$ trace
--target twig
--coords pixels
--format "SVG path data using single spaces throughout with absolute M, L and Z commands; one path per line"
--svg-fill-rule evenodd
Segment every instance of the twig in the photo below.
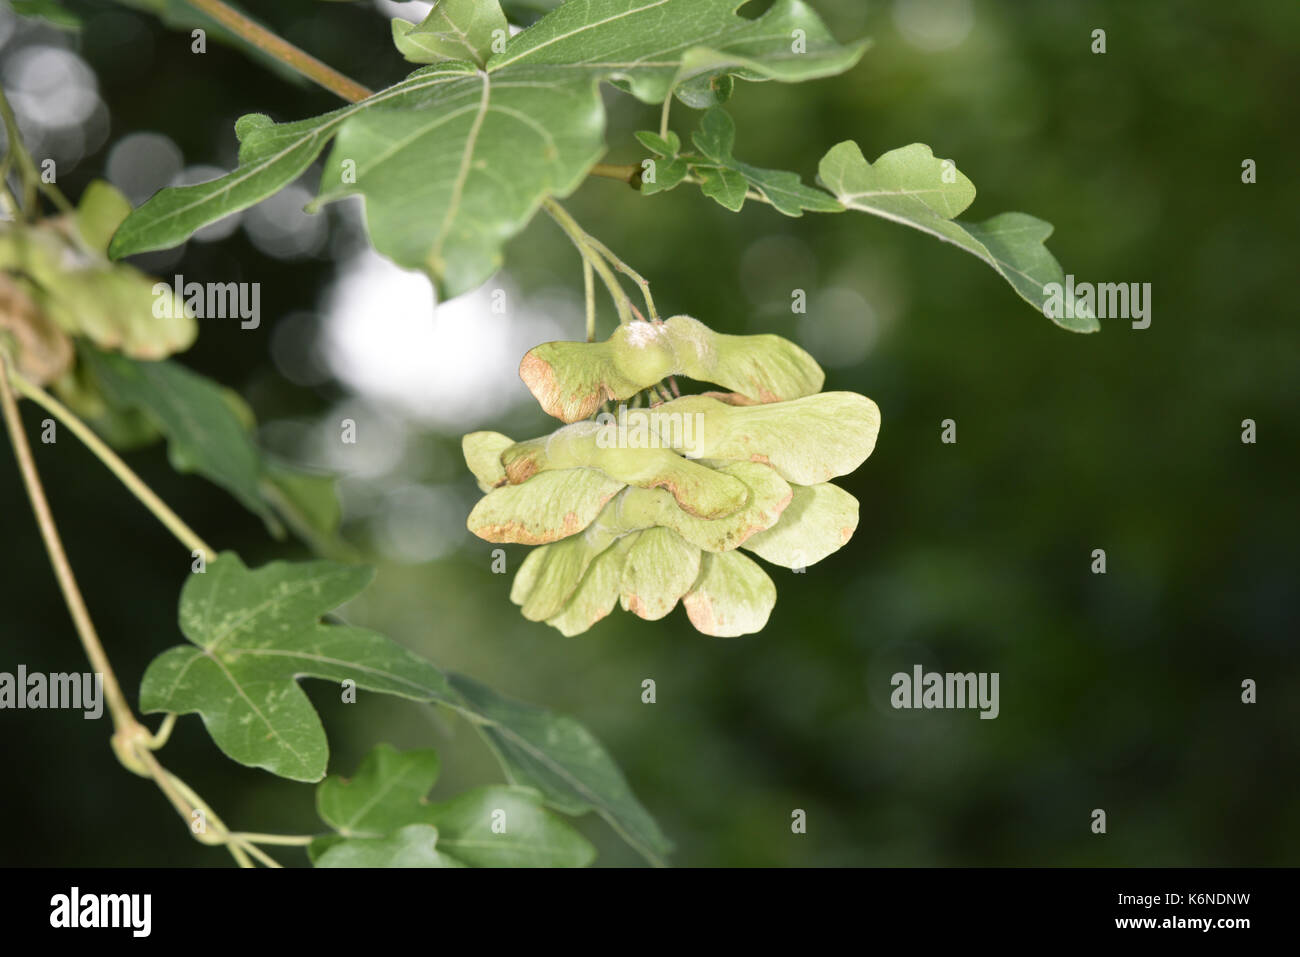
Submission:
M 623 181 L 635 188 L 639 188 L 640 177 L 642 170 L 639 165 L 631 164 L 611 164 L 597 163 L 589 171 L 589 175 Z
M 594 284 L 593 267 L 586 257 L 583 257 L 583 266 L 586 319 L 586 341 L 590 343 L 595 341 L 595 330 L 596 316 L 594 292 Z
M 553 199 L 548 198 L 543 201 L 543 207 L 552 218 L 566 233 L 583 258 L 584 262 L 589 263 L 605 284 L 619 314 L 621 324 L 631 322 L 630 299 L 611 271 L 608 264 L 590 244 L 590 237 L 577 223 L 569 212 Z
M 102 679 L 105 698 L 115 730 L 111 740 L 113 750 L 123 765 L 133 772 L 152 779 L 189 826 L 196 810 L 203 812 L 206 827 L 201 834 L 190 833 L 203 844 L 225 845 L 240 867 L 253 867 L 248 850 L 240 841 L 232 841 L 228 830 L 212 809 L 180 779 L 162 767 L 152 752 L 168 739 L 176 717 L 169 713 L 155 735 L 138 721 L 124 695 L 95 629 L 59 535 L 23 426 L 11 378 L 8 357 L 0 354 L 0 404 L 8 433 L 41 535 L 66 604 L 91 666 Z
M 11 386 L 7 358 L 0 355 L 0 402 L 11 442 L 36 520 L 55 574 L 78 635 L 93 669 L 102 676 L 104 693 L 117 736 L 128 736 L 144 728 L 136 720 L 123 693 L 96 632 L 65 551 L 46 497 L 23 426 L 16 399 Z
M 203 12 L 254 46 L 349 102 L 357 102 L 372 96 L 372 91 L 332 68 L 219 0 L 187 0 L 189 5 Z
M 36 195 L 38 190 L 46 195 L 62 213 L 72 213 L 74 208 L 56 184 L 45 182 L 40 174 L 33 159 L 22 141 L 16 118 L 6 94 L 0 87 L 0 116 L 3 120 L 8 143 L 5 161 L 6 174 L 11 159 L 15 161 L 24 187 L 25 197 L 24 212 L 30 218 L 36 215 Z

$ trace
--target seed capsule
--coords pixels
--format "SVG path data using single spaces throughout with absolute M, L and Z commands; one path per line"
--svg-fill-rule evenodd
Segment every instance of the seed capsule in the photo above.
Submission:
M 629 322 L 603 343 L 550 342 L 528 352 L 519 374 L 546 411 L 568 423 L 546 436 L 517 443 L 498 432 L 476 432 L 463 437 L 464 456 L 485 495 L 470 513 L 468 528 L 487 541 L 539 545 L 522 563 L 509 594 L 525 616 L 573 636 L 586 631 L 618 606 L 648 620 L 660 620 L 682 603 L 694 628 L 712 636 L 737 636 L 762 630 L 775 603 L 776 587 L 760 566 L 739 551 L 743 548 L 774 564 L 801 570 L 844 547 L 858 525 L 858 501 L 828 480 L 855 470 L 873 451 L 881 419 L 875 402 L 853 392 L 820 393 L 824 373 L 806 352 L 779 336 L 722 336 L 690 317 L 678 316 L 661 323 Z M 720 385 L 726 390 L 682 397 L 646 408 L 594 415 L 604 402 L 629 398 L 672 374 Z

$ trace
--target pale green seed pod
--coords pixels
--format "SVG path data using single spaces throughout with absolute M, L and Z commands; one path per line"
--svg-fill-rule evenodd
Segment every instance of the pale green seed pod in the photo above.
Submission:
M 646 489 L 663 488 L 671 493 L 681 508 L 693 515 L 705 518 L 717 518 L 734 513 L 745 503 L 746 489 L 739 481 L 690 461 L 666 447 L 621 447 L 618 425 L 584 421 L 560 428 L 549 436 L 515 444 L 502 451 L 500 457 L 508 482 L 518 485 L 542 471 L 577 468 L 595 469 L 624 484 Z M 652 438 L 657 442 L 660 438 L 656 432 Z
M 700 394 L 567 425 L 544 437 L 516 443 L 497 432 L 473 432 L 462 440 L 466 460 L 485 495 L 468 516 L 469 529 L 488 541 L 536 544 L 516 573 L 509 597 L 529 620 L 545 622 L 568 636 L 585 632 L 618 606 L 649 621 L 662 619 L 681 603 L 695 629 L 711 636 L 737 636 L 762 630 L 775 604 L 775 584 L 740 548 L 787 568 L 803 569 L 843 547 L 859 525 L 859 502 L 827 480 L 855 470 L 873 451 L 880 426 L 879 410 L 869 398 L 850 392 L 819 393 L 822 372 L 803 351 L 776 336 L 722 337 L 687 316 L 660 323 L 628 323 L 603 343 L 548 343 L 529 352 L 520 372 L 546 410 L 566 420 L 591 415 L 602 401 L 627 397 L 673 373 L 712 382 L 734 391 Z
M 465 435 L 462 440 L 462 450 L 468 467 L 475 476 L 481 490 L 487 492 L 507 481 L 506 471 L 501 457 L 503 452 L 515 443 L 512 439 L 500 433 L 487 431 L 481 431 Z
M 793 486 L 793 498 L 775 525 L 748 538 L 742 546 L 770 563 L 790 568 L 803 568 L 820 561 L 846 544 L 857 528 L 859 517 L 859 503 L 851 494 L 829 483 L 810 486 Z
M 602 343 L 549 342 L 529 350 L 520 365 L 520 376 L 546 412 L 568 423 L 590 417 L 605 401 L 626 399 L 671 375 L 683 375 L 699 381 L 713 382 L 757 402 L 776 402 L 818 393 L 824 381 L 824 373 L 808 353 L 786 339 L 771 334 L 734 336 L 717 333 L 693 318 L 681 314 L 660 323 L 638 321 L 624 324 Z
M 588 527 L 608 501 L 624 487 L 622 483 L 610 479 L 600 472 L 586 468 L 543 473 L 530 482 L 519 485 L 506 485 L 493 489 L 475 505 L 467 520 L 467 527 L 476 535 L 490 542 L 538 545 L 556 541 L 575 534 Z
M 694 627 L 705 634 L 720 637 L 735 637 L 760 631 L 766 624 L 776 600 L 776 586 L 756 562 L 737 552 L 703 555 L 700 575 L 691 591 L 683 597 L 682 602 Z
M 880 418 L 878 406 L 865 396 L 849 392 L 829 392 L 780 403 L 736 406 L 706 396 L 687 396 L 659 406 L 653 412 L 690 417 L 701 416 L 704 423 L 688 455 L 701 460 L 750 461 L 767 463 L 790 482 L 801 485 L 815 485 L 855 470 L 872 453 L 879 432 Z M 672 441 L 673 430 L 669 427 L 660 427 L 663 441 Z M 671 423 L 674 419 L 652 418 L 650 424 Z

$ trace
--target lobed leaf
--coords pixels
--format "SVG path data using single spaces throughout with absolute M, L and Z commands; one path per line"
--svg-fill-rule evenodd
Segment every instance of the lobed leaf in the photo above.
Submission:
M 322 561 L 294 564 L 278 561 L 254 570 L 247 569 L 236 554 L 227 552 L 208 562 L 205 572 L 191 575 L 182 590 L 179 614 L 180 628 L 192 644 L 168 650 L 151 663 L 141 684 L 140 705 L 145 712 L 199 713 L 216 745 L 233 760 L 295 780 L 316 781 L 324 775 L 328 752 L 325 734 L 315 710 L 296 680 L 301 677 L 354 681 L 359 688 L 416 699 L 456 703 L 456 696 L 439 670 L 381 635 L 364 629 L 321 623 L 321 618 L 361 592 L 373 577 L 373 569 Z
M 486 64 L 495 38 L 508 36 L 508 22 L 497 0 L 437 0 L 424 20 L 417 25 L 401 19 L 393 19 L 392 26 L 394 44 L 407 60 L 418 63 L 433 63 L 449 60 L 471 60 L 480 67 Z
M 355 682 L 358 688 L 447 706 L 466 717 L 484 735 L 511 782 L 536 789 L 548 806 L 571 815 L 594 809 L 651 861 L 661 863 L 670 846 L 598 741 L 576 720 L 504 698 L 464 676 L 448 675 L 380 634 L 357 627 L 321 623 L 322 617 L 358 594 L 371 579 L 371 569 L 322 561 L 302 563 L 275 562 L 251 571 L 232 553 L 224 553 L 188 579 L 182 591 L 179 616 L 182 631 L 191 643 L 166 651 L 149 665 L 141 685 L 140 706 L 144 712 L 198 713 L 217 746 L 233 760 L 296 780 L 318 781 L 324 776 L 329 748 L 317 714 L 297 682 L 302 677 Z M 416 823 L 428 830 L 383 838 L 387 845 L 345 852 L 350 863 L 427 859 L 437 851 L 438 832 L 426 823 Z M 350 804 L 336 796 L 326 803 L 332 819 L 363 826 L 373 819 L 349 811 Z M 440 818 L 444 841 L 471 832 L 460 808 L 461 824 L 451 812 Z M 418 770 L 405 786 L 407 795 L 420 783 Z M 322 849 L 321 862 L 335 848 Z M 475 853 L 464 845 L 459 856 Z
M 742 207 L 749 188 L 753 188 L 770 202 L 777 211 L 792 217 L 801 216 L 804 210 L 819 212 L 839 212 L 843 208 L 836 199 L 823 191 L 803 184 L 797 173 L 765 169 L 738 161 L 733 154 L 735 127 L 731 118 L 724 110 L 715 107 L 704 115 L 691 138 L 704 159 L 690 163 L 693 170 L 703 178 L 702 191 L 733 211 L 738 211 Z
M 404 825 L 417 822 L 434 823 L 424 818 L 427 796 L 437 780 L 440 764 L 437 752 L 429 749 L 403 752 L 382 743 L 375 747 L 363 760 L 357 772 L 349 779 L 334 777 L 323 780 L 316 788 L 317 809 L 322 821 L 344 837 L 375 837 L 384 835 Z
M 372 866 L 406 866 L 402 860 L 425 861 L 417 866 L 586 866 L 594 857 L 594 848 L 569 825 L 544 810 L 538 792 L 521 787 L 480 787 L 442 803 L 429 803 L 427 796 L 438 776 L 438 754 L 430 750 L 400 752 L 388 745 L 378 745 L 364 760 L 352 779 L 329 777 L 317 786 L 317 805 L 321 818 L 338 834 L 316 840 L 309 851 L 318 866 L 348 866 L 365 859 Z M 402 832 L 413 826 L 425 826 L 433 831 Z
M 950 161 L 937 159 L 926 144 L 914 144 L 887 152 L 869 164 L 856 143 L 847 140 L 833 147 L 820 162 L 819 179 L 845 209 L 857 210 L 917 228 L 977 256 L 994 268 L 1022 298 L 1041 311 L 1045 305 L 1044 285 L 1065 282 L 1063 270 L 1043 243 L 1052 233 L 1052 225 L 1023 213 L 1004 213 L 978 224 L 966 224 L 954 220 L 974 199 L 975 187 Z M 1057 324 L 1071 331 L 1092 332 L 1100 327 L 1094 315 L 1085 307 L 1076 306 L 1070 318 L 1053 318 Z
M 316 867 L 335 868 L 374 868 L 383 867 L 406 868 L 441 868 L 466 866 L 455 859 L 437 851 L 440 835 L 436 828 L 423 824 L 413 824 L 399 829 L 390 835 L 378 838 L 347 840 L 333 843 L 321 852 L 315 861 Z
M 203 226 L 271 195 L 300 175 L 332 138 L 335 142 L 322 175 L 318 203 L 361 194 L 374 248 L 404 267 L 427 271 L 443 299 L 476 287 L 501 264 L 503 243 L 523 229 L 546 197 L 569 195 L 603 153 L 604 110 L 597 86 L 608 80 L 647 103 L 660 103 L 679 85 L 730 72 L 749 79 L 801 80 L 840 72 L 855 63 L 863 47 L 837 45 L 815 15 L 800 0 L 780 0 L 754 20 L 736 15 L 737 0 L 590 0 L 558 6 L 478 67 L 470 58 L 433 64 L 357 104 L 298 123 L 272 124 L 265 116 L 244 117 L 236 127 L 241 140 L 239 169 L 211 183 L 163 190 L 137 209 L 115 234 L 111 250 L 115 257 L 175 245 Z M 805 31 L 806 50 L 793 51 L 794 29 Z
M 275 124 L 263 114 L 249 114 L 241 117 L 234 128 L 240 143 L 238 168 L 226 175 L 200 184 L 164 188 L 131 213 L 114 234 L 107 253 L 116 259 L 143 252 L 173 247 L 187 240 L 197 230 L 269 197 L 297 179 L 317 157 L 339 126 L 357 107 L 345 107 L 314 118 L 291 123 Z
M 690 172 L 689 164 L 685 159 L 679 156 L 681 143 L 676 133 L 668 131 L 667 138 L 662 138 L 656 133 L 649 131 L 638 131 L 634 135 L 640 142 L 660 158 L 656 160 L 653 178 L 649 178 L 643 173 L 640 180 L 639 190 L 644 196 L 673 189 L 683 181 Z

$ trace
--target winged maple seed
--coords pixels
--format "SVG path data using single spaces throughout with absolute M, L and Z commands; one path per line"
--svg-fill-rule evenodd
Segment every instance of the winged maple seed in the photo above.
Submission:
M 44 313 L 16 279 L 0 272 L 0 352 L 7 345 L 21 374 L 38 385 L 44 385 L 57 379 L 71 366 L 74 354 L 70 338 Z
M 5 298 L 10 305 L 10 328 L 17 325 L 14 308 L 29 332 L 51 346 L 53 331 L 83 337 L 98 347 L 142 359 L 160 359 L 191 346 L 198 332 L 193 315 L 179 302 L 160 317 L 154 281 L 131 265 L 110 262 L 103 253 L 114 230 L 130 211 L 130 203 L 117 189 L 102 181 L 93 181 L 85 190 L 75 211 L 24 225 L 6 222 L 0 230 L 0 273 L 8 277 Z M 37 332 L 30 326 L 33 314 L 22 311 L 11 285 L 33 303 L 51 334 Z M 53 381 L 53 377 L 42 377 L 33 381 Z
M 738 550 L 742 548 L 776 565 L 801 570 L 845 546 L 858 525 L 858 500 L 828 480 L 855 470 L 873 451 L 881 419 L 874 401 L 852 392 L 820 392 L 825 375 L 810 355 L 778 335 L 723 336 L 687 315 L 660 322 L 628 321 L 603 343 L 549 342 L 530 350 L 520 365 L 520 376 L 546 411 L 567 423 L 549 435 L 519 442 L 494 431 L 464 435 L 463 454 L 484 495 L 468 516 L 468 528 L 489 542 L 537 545 L 519 568 L 510 595 L 527 619 L 549 623 L 567 636 L 584 632 L 618 606 L 648 621 L 661 619 L 681 602 L 694 628 L 710 636 L 737 636 L 762 630 L 776 601 L 776 587 L 760 566 Z M 608 403 L 638 396 L 675 374 L 726 388 L 652 403 L 646 408 L 608 410 Z
M 750 401 L 766 403 L 807 396 L 820 391 L 825 374 L 808 353 L 784 338 L 773 335 L 732 336 L 716 333 L 697 320 L 681 314 L 660 323 L 635 321 L 624 324 L 604 343 L 550 342 L 528 351 L 520 365 L 520 376 L 546 412 L 568 423 L 589 417 L 607 400 L 623 400 L 671 375 L 679 375 L 724 386 Z

